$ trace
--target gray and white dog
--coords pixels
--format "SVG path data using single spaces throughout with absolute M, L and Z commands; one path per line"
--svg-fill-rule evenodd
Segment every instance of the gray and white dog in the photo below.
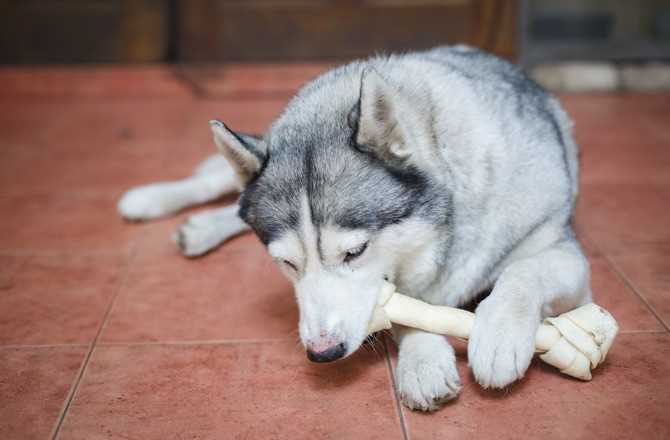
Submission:
M 490 295 L 479 304 L 468 350 L 469 366 L 482 387 L 503 387 L 524 376 L 534 352 L 534 335 L 543 316 L 559 314 L 591 300 L 589 266 L 569 224 L 578 191 L 578 150 L 571 133 L 572 125 L 559 103 L 511 64 L 473 48 L 457 46 L 350 63 L 318 77 L 301 90 L 262 138 L 236 133 L 219 121 L 211 121 L 215 142 L 223 155 L 206 161 L 190 179 L 140 187 L 127 192 L 119 203 L 120 214 L 129 219 L 150 219 L 171 214 L 186 206 L 211 200 L 237 188 L 242 190 L 238 205 L 194 215 L 176 231 L 177 242 L 186 256 L 200 255 L 251 227 L 294 286 L 300 311 L 299 332 L 309 358 L 317 363 L 346 357 L 361 345 L 383 278 L 394 282 L 400 291 L 435 304 L 459 306 L 492 288 Z M 457 395 L 461 386 L 453 349 L 444 337 L 398 326 L 392 330 L 399 347 L 397 385 L 405 406 L 430 411 Z

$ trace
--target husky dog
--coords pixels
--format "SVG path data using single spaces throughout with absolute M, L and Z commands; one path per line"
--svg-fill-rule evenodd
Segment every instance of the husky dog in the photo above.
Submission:
M 524 376 L 533 355 L 535 333 L 543 316 L 557 315 L 591 300 L 589 266 L 569 224 L 578 191 L 578 150 L 572 135 L 572 124 L 557 101 L 511 64 L 473 48 L 456 46 L 397 56 L 371 58 L 335 69 L 306 84 L 262 138 L 234 132 L 220 121 L 211 121 L 215 142 L 223 156 L 207 160 L 190 179 L 135 188 L 119 201 L 120 214 L 129 219 L 149 219 L 171 214 L 184 207 L 216 198 L 238 186 L 242 192 L 237 205 L 194 215 L 176 231 L 176 241 L 186 256 L 198 256 L 251 227 L 293 285 L 300 311 L 299 332 L 310 361 L 326 362 L 345 357 L 361 346 L 383 279 L 394 282 L 400 291 L 437 305 L 461 306 L 488 289 L 492 293 L 479 304 L 468 348 L 469 364 L 477 381 L 484 387 L 501 388 Z M 399 347 L 397 385 L 404 404 L 413 409 L 433 410 L 457 395 L 461 387 L 453 349 L 445 337 L 398 326 L 392 330 Z

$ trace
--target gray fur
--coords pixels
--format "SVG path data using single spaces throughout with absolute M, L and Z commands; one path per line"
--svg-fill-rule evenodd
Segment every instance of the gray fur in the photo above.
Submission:
M 426 217 L 436 216 L 435 223 L 444 224 L 448 215 L 449 192 L 414 166 L 393 167 L 367 152 L 364 146 L 356 144 L 355 135 L 357 128 L 351 116 L 357 113 L 358 90 L 345 89 L 346 82 L 361 75 L 363 64 L 355 63 L 327 74 L 310 84 L 294 99 L 266 137 L 268 155 L 258 178 L 248 185 L 240 198 L 241 215 L 255 230 L 264 243 L 268 243 L 284 230 L 296 227 L 300 205 L 299 195 L 304 188 L 308 191 L 314 223 L 318 225 L 331 223 L 347 228 L 363 228 L 378 230 L 412 215 L 426 213 Z M 316 100 L 310 90 L 316 91 L 333 81 L 339 88 L 335 105 L 326 105 Z
M 269 152 L 259 177 L 246 188 L 240 200 L 242 216 L 266 243 L 286 229 L 295 228 L 298 218 L 300 191 L 307 188 L 315 224 L 331 222 L 345 227 L 379 229 L 415 214 L 453 232 L 444 249 L 444 267 L 453 269 L 468 263 L 469 249 L 480 249 L 490 254 L 480 269 L 480 279 L 474 281 L 459 303 L 468 299 L 486 286 L 491 274 L 510 251 L 527 236 L 547 222 L 559 223 L 567 230 L 574 200 L 568 189 L 576 185 L 576 147 L 567 152 L 564 138 L 571 139 L 569 122 L 554 99 L 515 67 L 493 56 L 477 50 L 457 46 L 437 48 L 427 52 L 371 59 L 346 65 L 323 75 L 305 86 L 265 136 Z M 441 153 L 441 175 L 437 176 L 415 164 L 399 167 L 379 159 L 355 142 L 355 120 L 360 92 L 360 78 L 364 69 L 377 69 L 425 106 L 430 120 L 430 138 Z M 498 145 L 477 145 L 461 142 L 458 132 L 450 133 L 449 112 L 461 112 L 456 104 L 438 114 L 433 108 L 445 106 L 433 101 L 435 83 L 449 87 L 450 82 L 469 98 L 479 112 L 472 123 L 486 122 L 498 138 Z M 492 217 L 496 218 L 494 229 L 476 226 Z M 484 176 L 484 181 L 470 182 L 481 176 L 467 176 L 469 167 Z M 540 206 L 524 206 L 524 199 L 544 200 Z M 506 197 L 490 197 L 492 188 L 504 191 Z M 455 207 L 452 198 L 455 191 L 464 204 Z M 530 168 L 548 170 L 544 175 L 527 173 Z M 418 68 L 431 82 L 413 76 Z M 559 190 L 547 192 L 547 179 Z M 471 157 L 467 151 L 476 147 L 480 151 Z M 445 121 L 432 120 L 441 116 Z

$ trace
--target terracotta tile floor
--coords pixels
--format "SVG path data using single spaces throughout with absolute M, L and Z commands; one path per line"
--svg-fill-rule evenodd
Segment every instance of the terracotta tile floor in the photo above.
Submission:
M 328 67 L 316 63 L 278 66 L 265 65 L 188 67 L 0 69 L 0 390 L 0 439 L 330 438 L 334 439 L 529 438 L 670 438 L 670 123 L 670 95 L 569 95 L 561 98 L 577 123 L 577 134 L 583 150 L 582 194 L 575 223 L 592 263 L 595 298 L 618 317 L 623 331 L 606 364 L 589 384 L 575 382 L 536 362 L 522 382 L 502 392 L 487 392 L 475 385 L 467 369 L 464 346 L 458 345 L 459 365 L 465 386 L 460 399 L 434 414 L 415 414 L 399 406 L 391 383 L 396 354 L 390 342 L 333 365 L 310 365 L 297 342 L 297 313 L 290 288 L 252 234 L 236 238 L 215 253 L 198 260 L 181 259 L 167 237 L 187 214 L 152 224 L 125 224 L 115 214 L 115 200 L 130 185 L 183 176 L 213 149 L 206 121 L 216 115 L 238 129 L 261 132 L 280 111 L 300 83 Z

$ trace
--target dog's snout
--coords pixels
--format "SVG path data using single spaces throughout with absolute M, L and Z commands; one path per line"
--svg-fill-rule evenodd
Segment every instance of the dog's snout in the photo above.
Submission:
M 319 363 L 328 362 L 334 361 L 341 358 L 345 355 L 347 349 L 346 344 L 343 342 L 329 347 L 324 350 L 320 351 L 316 351 L 310 348 L 306 349 L 307 356 L 310 361 Z

